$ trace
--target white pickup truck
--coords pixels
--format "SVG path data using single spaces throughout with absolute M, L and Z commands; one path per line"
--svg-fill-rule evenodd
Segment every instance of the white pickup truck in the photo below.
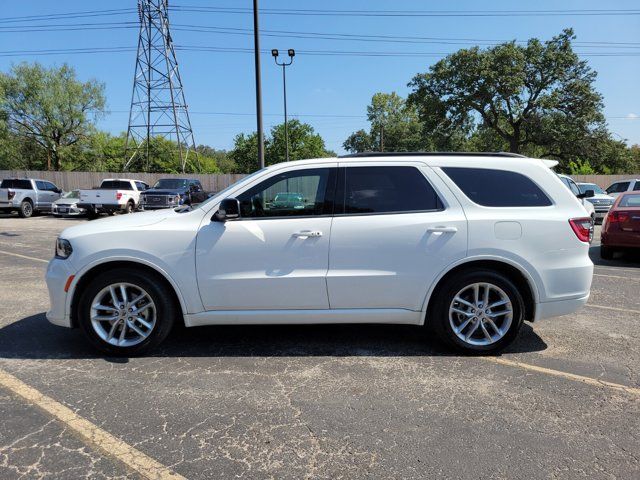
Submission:
M 141 192 L 149 188 L 149 185 L 141 181 L 130 179 L 105 179 L 98 188 L 87 190 L 79 190 L 79 198 L 78 207 L 86 209 L 90 218 L 95 218 L 101 213 L 107 213 L 112 214 L 118 212 L 127 213 L 131 213 L 137 209 L 139 202 Z

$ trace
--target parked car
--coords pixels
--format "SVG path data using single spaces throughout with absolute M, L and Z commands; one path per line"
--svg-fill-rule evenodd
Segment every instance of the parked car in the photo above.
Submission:
M 587 189 L 583 194 L 575 181 L 570 177 L 566 175 L 562 174 L 558 174 L 558 176 L 563 183 L 579 200 L 591 218 L 594 223 L 596 219 L 596 212 L 593 203 L 589 202 L 588 199 L 594 196 L 595 192 L 592 190 Z
M 137 180 L 129 179 L 105 179 L 98 188 L 89 190 L 79 190 L 80 200 L 77 206 L 86 210 L 89 217 L 94 218 L 101 213 L 133 213 L 138 207 L 141 193 L 149 188 L 148 184 Z
M 0 211 L 6 213 L 17 211 L 20 217 L 25 218 L 31 217 L 35 213 L 51 213 L 52 203 L 60 197 L 62 193 L 61 189 L 51 182 L 37 179 L 21 178 L 22 179 L 15 178 L 13 179 L 4 179 L 0 184 Z
M 593 225 L 582 205 L 549 168 L 554 162 L 506 154 L 370 154 L 276 164 L 251 174 L 193 209 L 168 209 L 111 218 L 67 228 L 56 241 L 56 257 L 49 262 L 46 277 L 52 303 L 46 317 L 56 325 L 80 328 L 94 347 L 118 356 L 139 354 L 164 340 L 177 320 L 191 327 L 203 325 L 289 323 L 383 323 L 427 325 L 451 345 L 467 352 L 496 352 L 513 342 L 524 320 L 535 321 L 574 312 L 587 302 L 594 268 L 588 254 Z M 272 209 L 266 201 L 274 192 L 291 192 L 309 199 L 302 208 Z
M 613 183 L 606 189 L 606 193 L 611 196 L 615 198 L 622 193 L 630 191 L 640 191 L 640 179 L 628 179 L 626 180 L 618 181 Z
M 73 190 L 66 193 L 52 204 L 52 212 L 54 216 L 81 216 L 86 214 L 86 210 L 77 206 L 80 198 L 79 190 Z
M 176 207 L 182 205 L 194 205 L 205 201 L 208 197 L 199 180 L 193 179 L 171 178 L 158 180 L 151 189 L 146 190 L 141 196 L 140 201 L 140 209 L 145 210 Z
M 613 204 L 616 198 L 610 196 L 600 187 L 596 184 L 592 183 L 576 183 L 582 194 L 586 194 L 591 189 L 594 193 L 593 197 L 588 197 L 585 199 L 594 206 L 596 222 L 602 221 Z
M 640 251 L 640 192 L 627 192 L 619 195 L 614 204 L 605 218 L 601 232 L 601 243 L 600 254 L 603 259 L 612 259 L 615 253 L 619 251 L 631 250 Z
M 305 201 L 304 196 L 300 193 L 290 192 L 284 192 L 276 194 L 276 195 L 271 203 L 271 209 L 283 209 L 287 210 L 292 209 L 294 210 L 299 209 L 305 209 Z

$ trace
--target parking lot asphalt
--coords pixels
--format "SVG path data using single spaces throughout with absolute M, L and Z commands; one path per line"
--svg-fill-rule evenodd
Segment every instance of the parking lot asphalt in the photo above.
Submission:
M 94 428 L 87 434 L 78 424 L 47 411 L 41 400 L 26 400 L 23 389 L 0 386 L 0 478 L 151 478 L 155 474 L 134 468 L 136 455 L 148 457 L 177 476 L 196 479 L 405 478 L 640 478 L 640 260 L 629 257 L 603 262 L 598 257 L 598 230 L 591 255 L 596 265 L 590 303 L 576 314 L 526 325 L 514 345 L 498 357 L 466 357 L 452 354 L 419 328 L 407 326 L 250 326 L 177 329 L 159 351 L 145 357 L 125 359 L 104 358 L 90 349 L 79 332 L 49 325 L 44 316 L 49 302 L 43 277 L 57 234 L 65 227 L 84 221 L 39 217 L 24 219 L 0 215 L 0 373 L 38 391 L 51 404 L 67 407 Z M 109 433 L 133 452 L 130 456 L 116 454 L 95 432 Z

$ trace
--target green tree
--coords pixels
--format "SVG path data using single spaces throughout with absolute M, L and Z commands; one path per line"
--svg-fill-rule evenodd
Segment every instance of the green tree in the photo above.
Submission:
M 367 108 L 367 117 L 370 124 L 370 131 L 359 130 L 351 134 L 343 143 L 343 147 L 348 151 L 354 152 L 373 151 L 417 151 L 450 150 L 459 148 L 465 139 L 463 126 L 453 125 L 443 116 L 441 110 L 430 110 L 430 116 L 424 119 L 420 118 L 417 107 L 396 93 L 374 93 L 370 104 Z
M 47 69 L 38 63 L 31 64 L 23 63 L 13 67 L 8 74 L 0 73 L 0 110 L 5 118 L 9 131 L 18 138 L 39 145 L 46 156 L 47 169 L 60 170 L 66 154 L 75 146 L 89 135 L 97 117 L 103 114 L 105 105 L 104 85 L 94 80 L 83 82 L 77 80 L 74 69 L 65 64 L 58 68 Z
M 289 136 L 290 160 L 335 156 L 335 153 L 327 150 L 323 140 L 320 135 L 316 133 L 311 125 L 295 120 L 289 120 L 288 124 Z M 229 156 L 237 167 L 237 173 L 249 173 L 258 169 L 257 134 L 254 132 L 250 134 L 241 133 L 236 136 L 234 142 L 234 148 L 229 152 Z M 265 162 L 266 166 L 286 161 L 284 124 L 280 124 L 273 127 L 265 139 Z
M 544 147 L 543 155 L 564 159 L 574 158 L 583 153 L 584 144 L 605 129 L 602 97 L 594 88 L 596 73 L 573 52 L 571 41 L 575 38 L 572 30 L 568 29 L 561 34 L 544 43 L 537 39 L 531 39 L 524 45 L 508 42 L 483 50 L 478 47 L 458 50 L 430 67 L 429 72 L 416 75 L 409 84 L 413 90 L 408 99 L 418 110 L 420 117 L 426 122 L 437 112 L 438 118 L 446 118 L 453 125 L 463 126 L 473 121 L 492 131 L 505 142 L 510 152 L 527 153 L 531 147 Z

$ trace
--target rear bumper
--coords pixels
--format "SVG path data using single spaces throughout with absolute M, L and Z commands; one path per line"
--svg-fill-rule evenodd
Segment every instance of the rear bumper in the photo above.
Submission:
M 534 322 L 539 320 L 566 315 L 576 312 L 586 304 L 589 298 L 589 294 L 583 297 L 540 303 L 536 303 Z

